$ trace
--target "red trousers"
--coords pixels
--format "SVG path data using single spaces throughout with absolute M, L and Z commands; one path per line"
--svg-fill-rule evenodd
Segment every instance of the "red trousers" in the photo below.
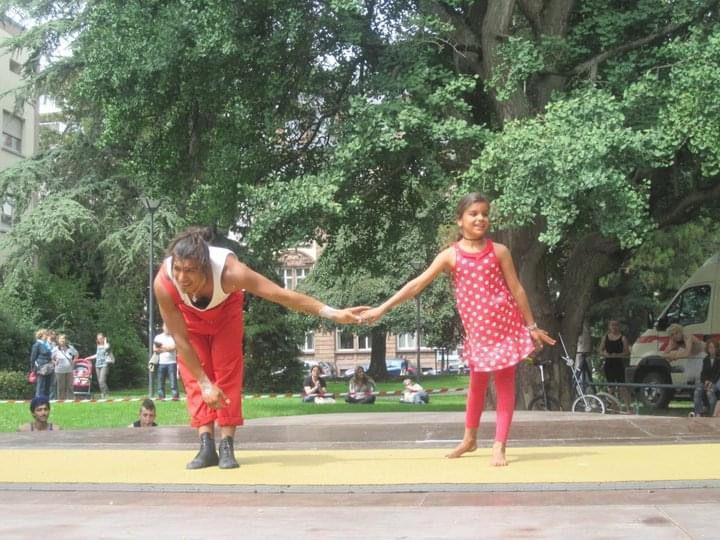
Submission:
M 466 412 L 466 429 L 478 429 L 481 415 L 482 415 L 487 387 L 491 373 L 493 374 L 496 390 L 497 403 L 496 412 L 496 430 L 495 441 L 506 443 L 509 433 L 515 406 L 515 379 L 516 365 L 493 372 L 478 372 L 472 371 L 470 375 L 470 382 L 467 399 Z
M 178 355 L 179 370 L 187 396 L 187 405 L 193 428 L 216 422 L 221 426 L 237 426 L 243 424 L 242 409 L 243 370 L 243 294 L 239 292 L 232 293 L 224 302 L 211 310 L 199 311 L 184 304 L 171 281 L 166 276 L 165 285 L 173 296 L 176 306 L 181 312 L 186 323 L 190 342 L 200 360 L 203 370 L 211 381 L 222 390 L 230 401 L 226 406 L 220 409 L 212 409 L 203 401 L 200 387 L 197 381 L 188 370 L 181 355 Z

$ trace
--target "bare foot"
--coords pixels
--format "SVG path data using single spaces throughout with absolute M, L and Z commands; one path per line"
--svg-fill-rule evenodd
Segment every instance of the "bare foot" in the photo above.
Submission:
M 507 466 L 507 462 L 505 454 L 505 449 L 506 447 L 504 443 L 496 441 L 493 445 L 492 451 L 492 455 L 490 465 L 496 467 L 503 466 Z
M 461 457 L 465 453 L 473 452 L 477 449 L 477 445 L 475 440 L 463 440 L 453 451 L 446 455 L 446 458 L 453 459 Z

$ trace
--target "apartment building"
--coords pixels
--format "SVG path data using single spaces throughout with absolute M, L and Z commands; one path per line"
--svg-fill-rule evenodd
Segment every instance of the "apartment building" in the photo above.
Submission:
M 318 361 L 327 362 L 337 367 L 339 371 L 359 365 L 369 365 L 371 351 L 370 336 L 357 334 L 346 328 L 339 328 L 331 332 L 317 330 L 307 333 L 301 347 L 301 359 L 305 361 Z M 286 288 L 296 289 L 309 274 L 322 249 L 315 243 L 309 243 L 284 251 L 280 257 L 281 274 Z M 415 366 L 417 355 L 415 333 L 388 334 L 386 341 L 386 358 L 406 358 Z M 432 348 L 423 347 L 421 342 L 421 364 L 423 368 L 435 368 L 436 354 Z
M 0 119 L 1 136 L 0 141 L 0 170 L 4 170 L 21 160 L 31 157 L 37 149 L 39 128 L 39 117 L 36 100 L 20 103 L 12 93 L 5 95 L 6 92 L 18 89 L 23 84 L 22 75 L 22 66 L 27 58 L 27 51 L 13 51 L 3 45 L 4 41 L 23 32 L 24 28 L 9 18 L 0 16 L 0 111 L 2 115 Z M 14 217 L 14 207 L 12 199 L 5 194 L 0 194 L 2 204 L 0 208 L 0 233 L 7 232 L 12 225 Z

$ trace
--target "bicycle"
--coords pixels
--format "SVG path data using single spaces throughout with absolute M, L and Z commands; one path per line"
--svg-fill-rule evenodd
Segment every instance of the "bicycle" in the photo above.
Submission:
M 537 366 L 540 371 L 540 374 L 542 393 L 532 399 L 528 406 L 528 410 L 543 411 L 561 411 L 562 409 L 558 400 L 552 397 L 547 394 L 544 372 L 544 365 L 550 363 L 536 358 L 531 360 L 533 365 Z
M 604 414 L 606 410 L 604 400 L 594 394 L 585 392 L 581 379 L 578 375 L 575 365 L 575 359 L 570 357 L 564 341 L 562 335 L 559 334 L 559 339 L 564 353 L 561 357 L 569 368 L 571 372 L 575 388 L 575 392 L 578 396 L 573 402 L 571 409 L 572 412 L 587 412 Z

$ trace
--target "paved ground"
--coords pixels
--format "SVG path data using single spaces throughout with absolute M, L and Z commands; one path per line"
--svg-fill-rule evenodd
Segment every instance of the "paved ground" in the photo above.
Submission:
M 481 436 L 487 443 L 474 453 L 459 460 L 444 460 L 444 452 L 456 443 L 462 432 L 462 413 L 444 413 L 315 415 L 250 421 L 235 437 L 241 469 L 185 471 L 182 465 L 195 454 L 196 438 L 189 428 L 127 429 L 0 435 L 0 538 L 28 538 L 52 532 L 52 538 L 148 538 L 168 535 L 180 538 L 234 537 L 253 538 L 568 538 L 633 538 L 650 533 L 653 538 L 720 538 L 715 521 L 720 505 L 720 423 L 716 419 L 583 415 L 518 412 L 513 426 L 508 468 L 494 469 L 487 465 L 494 418 L 491 412 L 485 416 Z

